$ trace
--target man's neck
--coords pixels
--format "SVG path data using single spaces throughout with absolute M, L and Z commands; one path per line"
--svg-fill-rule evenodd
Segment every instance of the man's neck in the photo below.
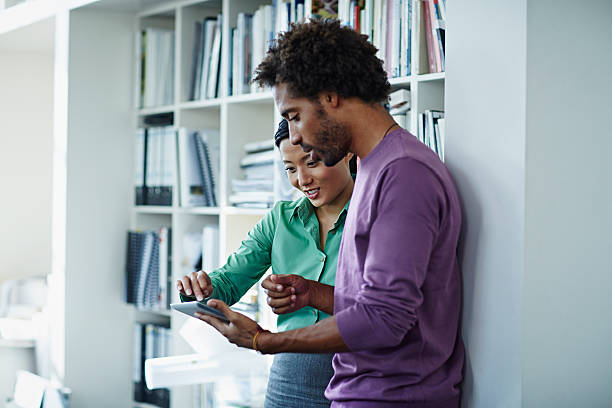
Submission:
M 351 134 L 353 138 L 351 149 L 359 158 L 364 158 L 384 139 L 385 132 L 395 130 L 397 126 L 391 129 L 389 129 L 394 123 L 393 119 L 382 105 L 368 105 L 361 102 L 356 102 L 352 107 L 351 117 L 345 121 L 350 128 Z

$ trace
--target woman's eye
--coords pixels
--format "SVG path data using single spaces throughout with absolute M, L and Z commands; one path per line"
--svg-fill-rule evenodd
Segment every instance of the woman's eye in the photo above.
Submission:
M 286 170 L 285 171 L 292 173 L 295 172 L 295 168 L 289 167 L 284 169 Z
M 307 162 L 307 164 L 309 167 L 314 167 L 318 165 L 319 161 L 311 161 Z

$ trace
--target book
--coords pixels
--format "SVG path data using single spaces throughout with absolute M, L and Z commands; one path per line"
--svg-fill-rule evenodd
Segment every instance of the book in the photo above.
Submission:
M 193 100 L 198 99 L 195 97 L 200 95 L 200 91 L 202 68 L 201 61 L 202 55 L 203 33 L 203 22 L 199 21 L 195 21 L 194 34 L 192 53 L 192 63 L 191 74 L 190 93 L 189 100 Z
M 138 307 L 144 309 L 159 310 L 168 308 L 171 290 L 171 262 L 172 258 L 171 251 L 171 230 L 166 227 L 161 227 L 156 231 L 128 231 L 125 283 L 125 301 Z
M 244 168 L 249 166 L 270 163 L 272 163 L 277 154 L 275 150 L 268 150 L 262 152 L 249 154 L 243 158 L 240 162 L 240 166 Z
M 134 173 L 135 177 L 134 181 L 135 195 L 135 205 L 143 205 L 145 202 L 145 188 L 146 184 L 145 179 L 145 154 L 146 150 L 145 145 L 146 133 L 146 129 L 141 128 L 136 130 L 135 153 L 134 162 L 135 166 Z
M 203 20 L 203 30 L 201 66 L 201 71 L 199 92 L 198 99 L 201 100 L 206 99 L 208 89 L 209 71 L 211 63 L 211 57 L 216 27 L 217 23 L 217 19 L 209 17 Z
M 204 206 L 216 206 L 215 185 L 208 146 L 207 142 L 204 140 L 199 132 L 194 132 L 192 136 L 194 139 L 194 143 L 196 148 L 198 165 L 199 165 L 200 178 L 204 197 Z
M 434 31 L 431 12 L 430 8 L 430 4 L 429 0 L 423 0 L 422 3 L 423 16 L 424 26 L 424 30 L 426 38 L 427 50 L 427 56 L 429 64 L 429 73 L 441 72 L 438 69 L 439 64 L 436 55 L 437 43 L 434 39 Z
M 141 51 L 142 55 L 140 67 L 140 74 L 142 86 L 142 100 L 141 107 L 150 107 L 167 105 L 173 103 L 174 79 L 174 31 L 172 30 L 151 27 L 141 31 Z
M 210 57 L 210 64 L 208 74 L 206 97 L 212 99 L 219 96 L 218 90 L 219 90 L 219 76 L 221 54 L 222 30 L 222 15 L 219 14 L 215 25 L 213 42 Z
M 272 150 L 275 148 L 275 143 L 272 137 L 264 140 L 255 142 L 247 143 L 244 146 L 244 150 L 248 153 L 255 153 L 263 151 Z
M 251 165 L 243 168 L 245 179 L 249 180 L 272 179 L 274 172 L 274 163 L 264 163 L 262 164 Z
M 178 140 L 180 203 L 181 207 L 202 206 L 217 206 L 216 179 L 219 167 L 219 133 L 216 129 L 194 130 L 180 128 L 178 134 Z

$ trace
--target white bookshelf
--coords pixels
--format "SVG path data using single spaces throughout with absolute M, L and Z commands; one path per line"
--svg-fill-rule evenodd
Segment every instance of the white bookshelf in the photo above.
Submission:
M 220 229 L 219 255 L 222 262 L 237 248 L 249 229 L 263 217 L 268 210 L 231 207 L 228 202 L 232 179 L 240 176 L 239 160 L 244 156 L 243 144 L 272 137 L 279 119 L 270 90 L 234 96 L 227 95 L 228 43 L 222 42 L 221 93 L 215 100 L 188 101 L 194 21 L 223 13 L 223 31 L 225 39 L 239 12 L 254 12 L 264 1 L 247 0 L 173 1 L 102 0 L 98 1 L 77 0 L 60 5 L 43 1 L 30 2 L 0 13 L 0 39 L 21 27 L 29 27 L 50 18 L 52 29 L 44 32 L 55 37 L 55 97 L 49 109 L 54 110 L 54 228 L 54 270 L 59 282 L 53 293 L 63 300 L 56 311 L 61 317 L 54 326 L 56 342 L 53 359 L 58 368 L 55 376 L 73 391 L 74 406 L 113 406 L 149 406 L 132 401 L 133 327 L 135 323 L 169 323 L 174 332 L 173 355 L 192 352 L 177 335 L 184 318 L 167 310 L 140 310 L 122 301 L 127 229 L 155 229 L 164 226 L 172 229 L 174 278 L 178 278 L 181 270 L 181 238 L 185 233 L 201 232 L 205 224 L 217 224 Z M 218 207 L 179 207 L 176 187 L 172 206 L 135 206 L 133 186 L 134 134 L 145 116 L 172 112 L 175 128 L 218 128 L 220 137 L 220 167 L 218 177 Z M 163 25 L 175 29 L 174 101 L 164 106 L 141 108 L 136 105 L 138 52 L 134 44 L 135 32 L 150 25 Z M 393 89 L 409 88 L 411 92 L 410 130 L 415 133 L 418 113 L 426 109 L 443 109 L 445 74 L 419 74 L 416 69 L 422 48 L 412 46 L 412 75 L 389 80 Z M 192 387 L 178 387 L 172 391 L 172 407 L 190 407 Z M 95 302 L 94 309 L 82 309 L 79 305 Z M 271 313 L 263 317 L 266 327 L 273 318 Z M 172 301 L 179 301 L 174 292 Z

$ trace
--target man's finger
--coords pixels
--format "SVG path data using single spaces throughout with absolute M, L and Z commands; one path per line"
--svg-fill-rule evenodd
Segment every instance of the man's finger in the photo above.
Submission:
M 276 299 L 274 298 L 268 297 L 267 302 L 271 308 L 276 308 L 288 306 L 295 302 L 295 296 L 289 296 L 285 297 Z
M 282 298 L 290 296 L 292 293 L 292 287 L 287 287 L 282 291 L 268 290 L 267 294 L 268 294 L 269 297 L 276 298 Z
M 261 285 L 264 289 L 278 291 L 276 292 L 280 292 L 284 290 L 286 286 L 278 284 L 272 280 L 273 275 L 264 280 Z
M 237 313 L 231 310 L 229 306 L 222 301 L 216 299 L 212 299 L 207 302 L 207 305 L 216 309 L 224 314 L 230 322 L 234 320 Z
M 296 275 L 290 274 L 273 274 L 275 275 L 271 275 L 271 278 L 274 283 L 278 285 L 283 285 L 288 286 L 292 285 L 295 281 L 296 279 Z
M 289 313 L 294 311 L 292 306 L 284 306 L 286 307 L 273 308 L 273 313 L 280 315 L 280 314 L 284 314 Z
M 225 331 L 227 328 L 227 324 L 216 318 L 209 315 L 204 314 L 197 312 L 194 315 L 199 319 L 205 322 L 214 328 L 223 335 L 225 336 Z

